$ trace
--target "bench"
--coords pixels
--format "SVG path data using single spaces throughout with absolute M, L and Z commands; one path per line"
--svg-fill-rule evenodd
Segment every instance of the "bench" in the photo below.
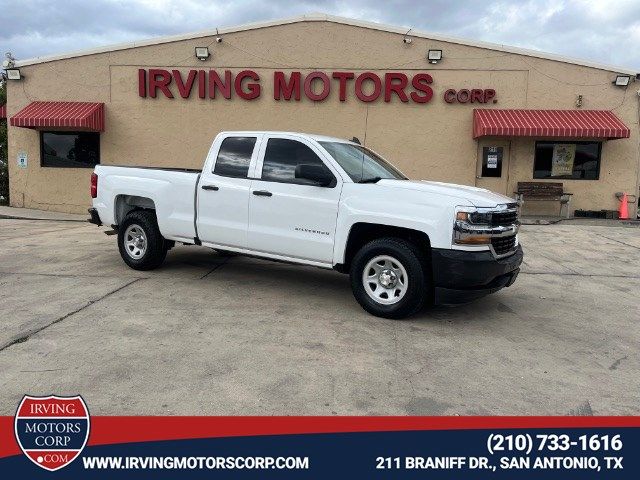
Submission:
M 516 192 L 514 192 L 516 200 L 521 204 L 523 200 L 530 201 L 560 201 L 560 215 L 561 217 L 563 208 L 566 204 L 566 218 L 569 218 L 569 205 L 572 194 L 564 191 L 563 184 L 558 182 L 518 182 Z

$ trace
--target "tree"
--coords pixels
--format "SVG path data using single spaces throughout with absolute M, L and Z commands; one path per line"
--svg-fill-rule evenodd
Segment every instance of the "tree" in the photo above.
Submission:
M 6 120 L 0 120 L 0 205 L 4 205 L 9 203 L 9 188 L 8 165 L 7 136 L 7 124 Z M 6 83 L 0 79 L 0 105 L 6 104 Z

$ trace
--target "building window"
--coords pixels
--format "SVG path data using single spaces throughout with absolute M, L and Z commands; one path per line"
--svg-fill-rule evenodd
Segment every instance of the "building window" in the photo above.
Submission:
M 222 141 L 215 165 L 213 173 L 221 176 L 237 178 L 247 178 L 252 155 L 256 141 L 256 137 L 228 137 Z
M 595 180 L 599 179 L 602 142 L 555 142 L 541 141 L 536 142 L 535 151 L 533 178 L 539 179 L 550 178 Z
M 310 147 L 298 141 L 279 138 L 272 138 L 268 140 L 264 157 L 261 180 L 267 181 L 308 185 L 317 185 L 312 181 L 295 177 L 295 173 L 297 165 L 315 165 L 325 167 L 324 163 Z
M 41 132 L 41 167 L 48 167 L 77 168 L 91 168 L 100 163 L 100 134 L 93 132 Z

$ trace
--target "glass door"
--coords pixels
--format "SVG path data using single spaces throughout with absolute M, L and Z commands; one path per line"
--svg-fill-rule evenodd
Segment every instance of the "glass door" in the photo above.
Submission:
M 507 191 L 508 185 L 508 180 L 510 149 L 509 142 L 493 141 L 480 141 L 478 148 L 477 168 L 476 175 L 476 186 L 487 189 L 500 194 L 509 195 Z

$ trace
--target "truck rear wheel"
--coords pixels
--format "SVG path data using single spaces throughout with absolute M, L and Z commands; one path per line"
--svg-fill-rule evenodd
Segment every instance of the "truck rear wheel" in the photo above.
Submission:
M 130 267 L 137 270 L 150 270 L 159 267 L 163 262 L 166 256 L 168 248 L 167 243 L 161 234 L 157 224 L 155 213 L 151 211 L 140 210 L 129 213 L 121 224 L 118 229 L 118 245 L 121 256 L 125 263 Z
M 398 238 L 382 238 L 367 243 L 357 252 L 351 263 L 350 275 L 352 288 L 355 298 L 366 311 L 376 316 L 393 319 L 402 319 L 414 314 L 423 307 L 428 296 L 428 278 L 425 274 L 425 263 L 424 255 L 414 244 Z

